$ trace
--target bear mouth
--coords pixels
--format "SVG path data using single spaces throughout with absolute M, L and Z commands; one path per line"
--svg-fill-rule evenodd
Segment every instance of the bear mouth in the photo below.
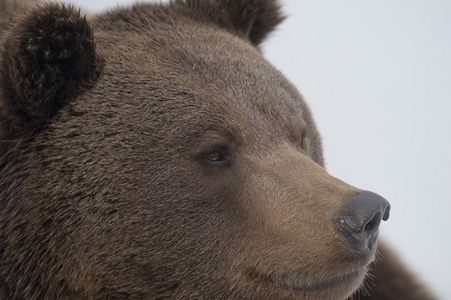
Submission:
M 364 269 L 333 277 L 329 277 L 321 279 L 312 279 L 306 280 L 300 277 L 285 275 L 265 275 L 252 271 L 246 274 L 255 281 L 257 281 L 261 284 L 272 285 L 295 291 L 305 291 L 303 292 L 328 290 L 342 286 L 358 280 L 362 281 L 366 273 L 366 267 Z

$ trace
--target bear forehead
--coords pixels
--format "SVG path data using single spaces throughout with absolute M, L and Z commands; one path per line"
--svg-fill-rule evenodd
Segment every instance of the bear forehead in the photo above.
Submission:
M 108 101 L 138 101 L 142 110 L 133 112 L 150 122 L 154 121 L 169 120 L 164 126 L 183 128 L 173 123 L 178 121 L 183 124 L 194 123 L 200 130 L 221 127 L 226 130 L 245 134 L 253 128 L 273 138 L 287 132 L 294 133 L 301 131 L 304 121 L 304 103 L 300 95 L 281 73 L 268 63 L 259 51 L 246 40 L 238 37 L 219 27 L 182 17 L 166 22 L 160 22 L 144 27 L 130 25 L 126 30 L 99 26 L 100 30 L 96 33 L 98 50 L 105 57 L 106 63 L 98 88 L 102 91 L 107 83 L 110 93 Z

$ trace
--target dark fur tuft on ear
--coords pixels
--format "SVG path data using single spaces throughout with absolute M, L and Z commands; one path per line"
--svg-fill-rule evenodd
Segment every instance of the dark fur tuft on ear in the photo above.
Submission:
M 33 10 L 25 16 L 17 20 L 4 35 L 0 51 L 0 91 L 1 135 L 12 137 L 36 131 L 43 127 L 49 118 L 71 98 L 80 92 L 81 88 L 97 76 L 98 71 L 93 32 L 85 17 L 80 16 L 80 12 L 69 6 L 53 4 L 48 4 Z
M 174 4 L 183 6 L 189 10 L 200 13 L 202 16 L 242 37 L 249 39 L 253 45 L 258 46 L 265 38 L 284 18 L 280 11 L 280 6 L 277 0 L 176 0 Z

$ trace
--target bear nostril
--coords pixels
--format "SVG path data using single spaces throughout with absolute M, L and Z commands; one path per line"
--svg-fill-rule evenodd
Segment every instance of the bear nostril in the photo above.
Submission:
M 379 226 L 382 220 L 387 220 L 389 216 L 390 205 L 386 199 L 374 193 L 367 191 L 363 193 L 352 197 L 345 200 L 342 208 L 339 214 L 334 217 L 334 222 L 337 232 L 346 239 L 349 245 L 355 250 L 360 252 L 372 249 L 377 239 Z
M 364 226 L 363 232 L 365 232 L 368 234 L 372 234 L 376 231 L 377 231 L 382 219 L 380 213 L 376 213 L 372 219 Z

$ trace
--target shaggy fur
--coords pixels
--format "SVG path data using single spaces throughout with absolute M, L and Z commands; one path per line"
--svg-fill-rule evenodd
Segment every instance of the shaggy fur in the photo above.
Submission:
M 331 176 L 324 170 L 320 138 L 308 108 L 296 89 L 263 58 L 257 47 L 282 19 L 277 0 L 186 0 L 164 5 L 142 4 L 110 11 L 92 18 L 89 24 L 74 7 L 53 4 L 41 6 L 15 19 L 2 37 L 0 57 L 0 299 L 346 299 L 365 285 L 372 299 L 431 299 L 397 261 L 396 257 L 382 247 L 379 261 L 374 265 L 375 247 L 356 252 L 333 224 L 346 200 L 363 192 Z M 7 12 L 16 11 L 16 1 L 0 0 Z
M 362 291 L 357 299 L 363 300 L 382 299 L 412 299 L 416 300 L 425 299 L 435 299 L 432 295 L 408 270 L 400 261 L 394 252 L 389 249 L 385 244 L 380 243 L 378 250 L 378 262 L 373 263 L 367 281 L 367 292 Z
M 23 0 L 19 1 L 15 0 L 3 0 L 1 1 L 0 2 L 0 37 L 3 32 L 2 30 L 8 25 L 11 19 L 15 14 L 20 13 L 31 7 L 35 4 L 39 2 L 40 1 L 34 0 Z
M 178 0 L 175 3 L 182 5 L 190 11 L 200 15 L 218 25 L 229 30 L 234 33 L 244 38 L 249 39 L 257 47 L 271 31 L 284 19 L 280 13 L 280 7 L 276 1 L 264 1 L 254 0 L 244 1 L 240 0 L 214 1 Z

